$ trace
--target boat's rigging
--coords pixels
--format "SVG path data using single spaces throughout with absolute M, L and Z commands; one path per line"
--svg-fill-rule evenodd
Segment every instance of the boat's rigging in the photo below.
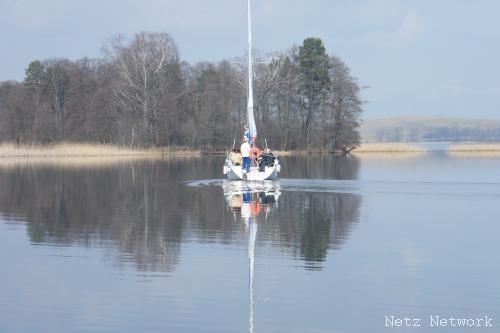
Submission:
M 253 81 L 254 75 L 254 68 L 252 44 L 251 0 L 247 0 L 248 22 L 248 47 L 247 54 L 248 58 L 247 69 L 248 69 L 247 120 L 244 136 L 245 143 L 240 150 L 235 148 L 236 140 L 233 141 L 233 148 L 226 158 L 223 170 L 223 172 L 229 179 L 260 180 L 275 179 L 281 169 L 278 158 L 273 156 L 268 148 L 267 141 L 265 139 L 266 149 L 265 154 L 261 154 L 260 150 L 256 146 L 257 130 L 254 115 Z M 248 156 L 249 146 L 250 144 L 250 156 Z

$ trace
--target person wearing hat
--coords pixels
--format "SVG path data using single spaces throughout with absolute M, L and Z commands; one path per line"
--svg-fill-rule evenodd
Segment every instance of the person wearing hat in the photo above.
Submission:
M 244 136 L 243 140 L 243 144 L 242 144 L 240 149 L 243 161 L 242 170 L 242 171 L 244 175 L 248 172 L 250 171 L 250 163 L 251 165 L 250 156 L 250 150 L 251 148 L 249 143 L 248 142 L 249 140 L 247 136 Z

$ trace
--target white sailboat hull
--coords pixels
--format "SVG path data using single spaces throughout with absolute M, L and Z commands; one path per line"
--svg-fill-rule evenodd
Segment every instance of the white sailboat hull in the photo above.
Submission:
M 241 165 L 235 165 L 231 162 L 229 158 L 226 159 L 223 169 L 224 174 L 228 179 L 235 180 L 262 181 L 263 180 L 272 180 L 276 179 L 281 168 L 281 167 L 277 158 L 273 166 L 266 166 L 264 172 L 258 170 L 260 169 L 256 166 L 250 168 L 250 171 L 245 174 L 244 173 Z

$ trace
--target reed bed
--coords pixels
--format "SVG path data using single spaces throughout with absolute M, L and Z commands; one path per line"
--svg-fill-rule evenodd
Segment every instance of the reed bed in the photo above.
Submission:
M 72 157 L 8 157 L 0 159 L 0 170 L 6 170 L 21 167 L 55 167 L 63 169 L 86 169 L 90 168 L 95 169 L 107 168 L 122 164 L 126 164 L 147 161 L 158 161 L 175 157 L 166 157 L 150 155 L 130 155 L 128 156 L 92 156 L 84 157 L 80 156 Z
M 425 153 L 425 149 L 416 145 L 405 143 L 365 143 L 353 150 L 352 153 L 356 154 L 373 153 Z
M 448 155 L 458 158 L 500 158 L 500 151 L 448 151 Z
M 364 160 L 406 160 L 418 158 L 422 157 L 426 155 L 426 151 L 422 151 L 408 152 L 399 151 L 397 152 L 381 152 L 359 153 L 353 153 L 354 157 Z
M 453 144 L 449 147 L 448 151 L 451 152 L 499 152 L 500 154 L 500 143 L 466 143 L 462 144 Z
M 71 157 L 113 157 L 136 156 L 167 156 L 174 155 L 178 156 L 183 155 L 191 156 L 200 155 L 199 151 L 195 151 L 181 148 L 152 148 L 142 149 L 130 148 L 112 145 L 102 144 L 70 143 L 65 143 L 45 146 L 27 145 L 16 145 L 12 143 L 2 143 L 0 146 L 0 158 L 48 158 Z
M 448 152 L 449 155 L 455 157 L 470 158 L 468 157 L 481 158 L 496 158 L 500 157 L 500 143 L 472 143 L 468 144 L 466 143 L 464 144 L 454 144 L 449 147 Z
M 315 155 L 324 154 L 331 154 L 331 152 L 327 150 L 310 150 L 312 151 L 306 150 L 273 150 L 272 153 L 277 156 L 292 156 L 290 155 L 299 156 Z

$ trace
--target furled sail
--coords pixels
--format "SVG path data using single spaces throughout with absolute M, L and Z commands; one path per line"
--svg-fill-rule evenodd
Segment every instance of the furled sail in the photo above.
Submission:
M 253 70 L 252 47 L 252 38 L 251 15 L 251 7 L 250 0 L 248 0 L 248 62 L 248 91 L 247 114 L 247 119 L 251 140 L 253 143 L 257 136 L 257 130 L 254 117 L 253 106 Z
M 240 163 L 236 163 L 234 159 L 234 154 L 238 154 L 235 149 L 236 140 L 235 139 L 231 152 L 227 155 L 222 172 L 230 179 L 235 180 L 247 180 L 252 181 L 261 180 L 276 179 L 281 168 L 278 158 L 274 156 L 272 163 L 266 162 L 266 160 L 258 160 L 259 150 L 255 148 L 251 155 L 252 166 L 243 167 Z M 250 145 L 253 146 L 257 137 L 257 130 L 254 115 L 253 88 L 253 70 L 252 47 L 251 5 L 251 0 L 247 0 L 248 10 L 248 91 L 247 114 L 247 128 L 245 128 L 244 138 L 250 141 Z M 267 149 L 267 141 L 266 143 L 266 151 Z M 257 162 L 261 162 L 259 166 Z M 246 145 L 244 148 L 248 148 Z

